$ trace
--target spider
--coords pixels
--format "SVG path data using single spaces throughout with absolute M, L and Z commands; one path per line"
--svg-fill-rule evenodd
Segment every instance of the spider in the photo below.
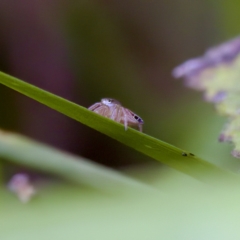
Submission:
M 124 124 L 125 129 L 126 131 L 128 126 L 137 126 L 140 132 L 141 131 L 142 133 L 142 126 L 144 122 L 141 118 L 130 110 L 126 108 L 123 107 L 120 102 L 114 99 L 110 98 L 105 98 L 101 99 L 101 102 L 98 102 L 89 107 L 88 109 L 99 114 L 103 116 L 111 119 L 117 122 Z

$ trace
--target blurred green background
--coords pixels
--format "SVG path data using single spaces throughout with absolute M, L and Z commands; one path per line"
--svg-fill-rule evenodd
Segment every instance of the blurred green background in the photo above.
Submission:
M 87 107 L 105 97 L 116 98 L 126 107 L 140 115 L 145 122 L 143 130 L 148 134 L 181 148 L 186 149 L 211 162 L 237 172 L 240 166 L 239 161 L 230 156 L 231 146 L 218 143 L 217 139 L 226 119 L 217 116 L 212 105 L 203 101 L 201 94 L 185 88 L 183 83 L 172 78 L 171 73 L 173 68 L 187 59 L 201 55 L 208 48 L 238 35 L 240 16 L 237 10 L 240 6 L 239 1 L 203 1 L 177 0 L 173 1 L 99 0 L 94 1 L 70 0 L 0 1 L 0 70 L 8 73 L 32 84 Z M 198 204 L 203 204 L 208 209 L 205 199 L 200 199 L 197 204 L 198 194 L 188 208 L 191 193 L 200 183 L 180 173 L 165 168 L 160 164 L 83 125 L 1 85 L 0 90 L 0 128 L 17 132 L 60 149 L 79 155 L 108 166 L 120 169 L 127 174 L 159 187 L 160 181 L 163 189 L 172 189 L 172 203 L 162 199 L 165 211 L 159 223 L 164 223 L 164 216 L 170 217 L 165 223 L 164 239 L 212 239 L 200 234 L 185 236 L 183 231 L 180 238 L 172 234 L 168 235 L 172 230 L 171 222 L 174 217 L 174 205 L 179 212 L 183 205 L 189 214 L 187 224 L 191 223 L 191 219 L 199 219 Z M 152 219 L 147 209 L 151 205 L 151 211 L 156 210 L 153 218 L 154 228 L 158 230 L 158 218 L 162 213 L 154 199 L 141 201 L 131 215 L 127 210 L 136 204 L 136 199 L 127 201 L 124 196 L 118 197 L 99 194 L 88 188 L 57 184 L 44 189 L 36 200 L 26 205 L 22 205 L 7 192 L 2 190 L 2 205 L 3 217 L 0 221 L 0 236 L 4 239 L 45 239 L 110 239 L 159 239 L 160 233 L 149 230 L 143 234 L 135 235 L 134 233 L 145 227 L 148 221 L 139 221 L 137 227 L 133 224 L 147 212 L 147 218 Z M 21 168 L 7 165 L 4 169 L 7 181 L 13 172 L 18 172 Z M 176 200 L 177 206 L 173 200 L 178 196 L 177 188 L 184 186 L 185 195 Z M 117 228 L 130 216 L 132 223 L 125 229 Z M 183 223 L 180 216 L 173 224 L 179 228 Z M 85 236 L 78 231 L 78 217 Z M 103 235 L 96 233 L 102 229 L 98 224 L 105 226 Z M 209 234 L 216 229 L 209 226 Z M 226 205 L 231 206 L 231 200 L 227 199 Z M 212 196 L 214 202 L 220 195 Z M 220 219 L 216 215 L 211 221 Z M 112 226 L 112 218 L 117 220 Z M 97 227 L 95 234 L 90 234 Z M 125 235 L 132 230 L 132 235 Z M 206 218 L 212 215 L 209 211 Z
M 209 47 L 233 37 L 238 34 L 237 21 L 238 16 L 235 12 L 234 2 L 214 1 L 103 1 L 41 1 L 29 2 L 25 0 L 18 3 L 0 1 L 1 21 L 0 30 L 1 70 L 42 88 L 87 107 L 105 97 L 116 98 L 126 107 L 140 115 L 145 121 L 144 132 L 179 147 L 187 149 L 210 161 L 215 161 L 219 164 L 229 164 L 229 146 L 217 144 L 217 138 L 225 120 L 215 115 L 213 107 L 203 102 L 201 95 L 184 88 L 183 84 L 174 80 L 171 76 L 172 69 L 185 60 L 200 55 Z M 16 131 L 51 145 L 86 157 L 109 166 L 120 167 L 150 160 L 104 136 L 74 121 L 0 85 L 1 99 L 0 104 L 2 112 L 0 122 L 2 128 Z M 231 158 L 232 164 L 238 164 Z

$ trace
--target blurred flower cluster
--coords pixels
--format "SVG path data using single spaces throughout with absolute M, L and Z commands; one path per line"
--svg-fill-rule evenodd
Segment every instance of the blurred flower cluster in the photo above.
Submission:
M 176 78 L 183 77 L 186 81 L 186 85 L 195 89 L 204 91 L 204 98 L 208 101 L 215 103 L 216 108 L 219 113 L 229 118 L 228 123 L 220 135 L 219 140 L 224 142 L 229 141 L 235 143 L 235 148 L 232 152 L 233 156 L 240 157 L 240 135 L 239 131 L 240 127 L 240 64 L 240 36 L 234 39 L 210 49 L 201 57 L 189 60 L 174 69 L 173 74 Z

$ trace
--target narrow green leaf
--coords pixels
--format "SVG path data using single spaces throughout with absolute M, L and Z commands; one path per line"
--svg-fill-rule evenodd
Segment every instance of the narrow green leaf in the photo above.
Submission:
M 47 106 L 72 118 L 96 130 L 109 136 L 118 141 L 171 167 L 203 181 L 210 182 L 216 181 L 216 176 L 223 178 L 221 179 L 230 178 L 238 178 L 233 174 L 210 163 L 200 159 L 188 152 L 161 141 L 145 134 L 130 128 L 126 131 L 124 130 L 124 126 L 107 118 L 101 116 L 87 109 L 48 92 L 41 89 L 4 73 L 0 72 L 0 83 L 13 89 Z
M 43 144 L 38 143 L 20 135 L 0 130 L 0 156 L 12 162 L 23 165 L 42 171 L 57 175 L 77 183 L 89 185 L 98 189 L 111 192 L 124 190 L 146 190 L 150 192 L 154 192 L 152 187 L 125 176 L 115 171 L 83 158 L 72 155 L 65 152 L 54 149 Z

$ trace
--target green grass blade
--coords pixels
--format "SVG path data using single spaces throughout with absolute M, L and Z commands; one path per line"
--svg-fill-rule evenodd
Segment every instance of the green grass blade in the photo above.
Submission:
M 229 172 L 194 156 L 188 152 L 161 141 L 145 134 L 130 128 L 125 132 L 123 125 L 122 125 L 92 112 L 87 109 L 48 92 L 41 89 L 4 73 L 0 72 L 0 83 L 21 93 L 41 103 L 78 121 L 96 130 L 109 136 L 126 145 L 171 167 L 203 181 L 210 182 L 215 181 L 217 175 L 222 178 L 232 176 L 236 177 Z
M 60 176 L 73 182 L 88 185 L 100 190 L 113 192 L 116 191 L 118 192 L 122 190 L 146 190 L 149 192 L 157 192 L 155 189 L 145 184 L 125 176 L 111 169 L 107 168 L 83 158 L 72 155 L 55 149 L 31 140 L 20 135 L 4 131 L 0 131 L 0 155 L 1 157 L 19 165 L 23 165 L 42 171 Z

